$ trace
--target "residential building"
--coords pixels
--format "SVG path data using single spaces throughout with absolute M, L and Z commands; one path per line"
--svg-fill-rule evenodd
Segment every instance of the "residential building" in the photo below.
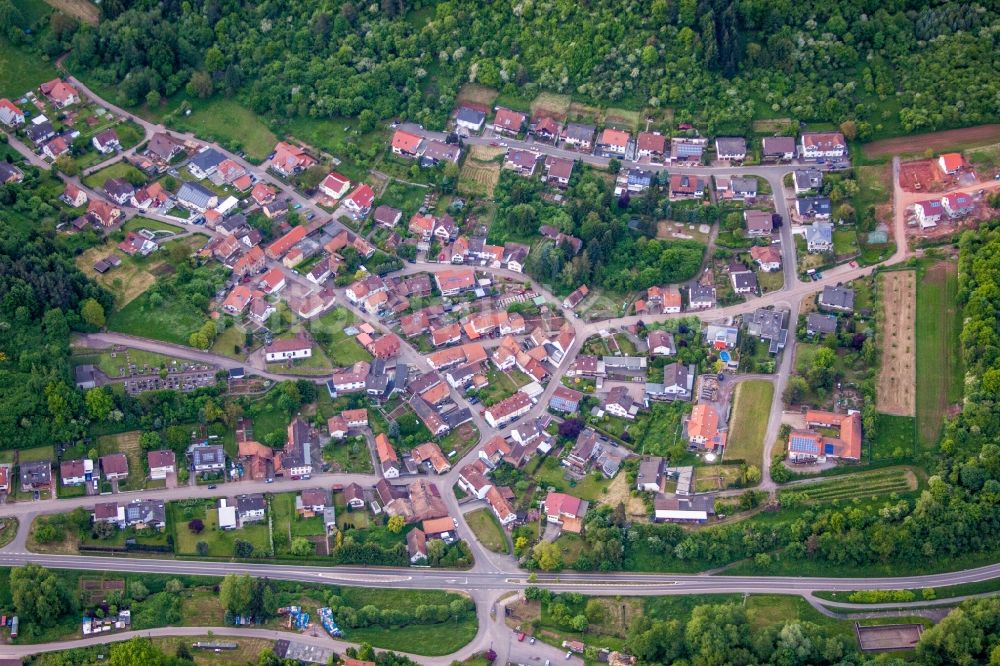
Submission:
M 165 528 L 166 520 L 165 504 L 163 500 L 155 499 L 135 499 L 124 506 L 124 525 L 141 529 L 153 529 L 161 531 Z
M 218 204 L 218 196 L 212 191 L 197 183 L 185 181 L 181 186 L 176 195 L 177 202 L 184 207 L 199 213 L 203 213 L 210 208 L 215 208 Z
M 224 471 L 226 456 L 222 445 L 206 444 L 196 444 L 187 448 L 191 458 L 191 469 L 197 473 L 204 472 Z
M 729 189 L 733 199 L 738 200 L 747 201 L 756 199 L 758 192 L 758 185 L 756 177 L 739 177 L 735 176 L 730 179 Z
M 77 208 L 85 205 L 88 201 L 88 197 L 87 193 L 72 182 L 67 182 L 65 189 L 60 198 L 63 201 L 69 206 L 73 208 Z
M 694 406 L 686 425 L 689 442 L 705 448 L 712 448 L 711 444 L 719 434 L 719 416 L 714 407 L 705 403 L 700 403 Z
M 637 476 L 637 490 L 640 492 L 647 492 L 660 493 L 665 465 L 663 457 L 650 457 L 642 460 L 639 465 Z
M 549 492 L 544 501 L 544 508 L 547 522 L 558 524 L 566 531 L 578 533 L 582 531 L 583 519 L 587 510 L 587 503 L 579 498 L 563 493 Z
M 861 416 L 858 411 L 852 411 L 846 414 L 814 410 L 808 410 L 805 419 L 809 430 L 795 429 L 789 434 L 789 460 L 803 462 L 817 460 L 822 461 L 828 458 L 859 460 L 861 456 L 862 440 L 862 425 Z M 839 429 L 839 436 L 835 437 L 826 436 L 812 428 Z
M 738 339 L 739 329 L 732 326 L 726 326 L 710 324 L 704 328 L 705 341 L 710 346 L 717 350 L 732 349 L 736 347 Z
M 477 133 L 482 130 L 485 122 L 485 112 L 465 106 L 460 106 L 456 115 L 456 124 L 458 128 L 465 130 L 470 133 Z
M 439 475 L 447 472 L 451 470 L 451 465 L 443 453 L 439 445 L 433 442 L 427 442 L 417 446 L 412 449 L 410 454 L 415 463 L 419 465 L 426 463 L 429 468 L 434 470 Z
M 748 334 L 769 342 L 769 353 L 774 354 L 783 349 L 787 341 L 788 329 L 788 310 L 759 308 L 749 315 L 747 322 Z
M 60 474 L 63 486 L 78 486 L 91 481 L 94 479 L 94 461 L 88 458 L 64 461 L 60 465 Z
M 273 260 L 279 260 L 295 246 L 303 240 L 307 235 L 308 231 L 305 226 L 295 226 L 282 236 L 270 244 L 265 251 L 267 257 Z
M 98 133 L 92 137 L 91 143 L 98 152 L 102 154 L 109 154 L 121 149 L 121 145 L 117 134 L 113 128 L 109 128 Z
M 676 353 L 676 345 L 672 334 L 662 330 L 656 329 L 648 331 L 647 339 L 647 343 L 650 354 L 656 356 L 668 356 Z
M 826 220 L 830 219 L 832 210 L 829 198 L 825 197 L 804 197 L 796 199 L 796 214 L 803 219 L 809 219 Z
M 563 307 L 569 309 L 575 308 L 580 302 L 582 302 L 589 292 L 587 285 L 581 285 L 569 295 L 565 298 L 562 304 Z
M 532 402 L 528 395 L 520 391 L 516 391 L 513 395 L 486 409 L 484 415 L 486 421 L 494 428 L 501 427 L 506 424 L 526 413 L 532 408 Z
M 704 197 L 705 189 L 705 178 L 701 176 L 689 175 L 681 173 L 673 173 L 670 179 L 670 199 L 700 199 Z
M 345 488 L 344 492 L 346 505 L 354 509 L 359 509 L 365 506 L 364 490 L 362 488 L 359 484 L 353 482 Z
M 836 316 L 817 313 L 810 313 L 806 318 L 806 332 L 810 335 L 821 335 L 834 334 L 837 330 L 838 320 Z
M 436 140 L 432 140 L 427 142 L 422 154 L 420 162 L 421 166 L 433 166 L 441 162 L 446 161 L 457 164 L 461 156 L 461 146 L 457 144 L 449 144 Z
M 156 480 L 165 479 L 168 474 L 176 473 L 176 465 L 174 452 L 170 450 L 156 450 L 147 453 L 147 459 L 150 472 L 150 479 Z
M 611 128 L 606 128 L 601 133 L 597 142 L 597 153 L 610 157 L 621 158 L 625 156 L 630 140 L 630 136 L 627 131 Z
M 474 462 L 466 465 L 459 470 L 458 484 L 464 491 L 478 499 L 484 499 L 487 493 L 492 486 L 486 476 L 486 463 L 480 459 Z
M 374 199 L 374 192 L 367 183 L 361 183 L 343 202 L 344 207 L 351 211 L 356 217 L 365 217 L 371 209 Z
M 473 270 L 469 269 L 454 269 L 434 273 L 434 278 L 438 288 L 442 296 L 452 296 L 475 287 L 475 274 Z
M 847 145 L 843 135 L 838 132 L 817 132 L 813 133 L 802 133 L 801 138 L 801 156 L 806 159 L 835 158 L 843 157 L 847 152 Z
M 691 400 L 695 373 L 694 366 L 678 362 L 664 366 L 662 383 L 647 383 L 644 390 L 645 398 L 653 400 Z
M 200 180 L 207 178 L 216 173 L 219 166 L 227 158 L 222 153 L 211 147 L 205 147 L 193 156 L 187 164 L 187 168 L 191 175 Z
M 700 310 L 715 307 L 716 303 L 716 291 L 715 287 L 708 285 L 694 284 L 689 287 L 688 307 L 693 310 Z
M 331 380 L 334 390 L 338 393 L 349 393 L 359 391 L 365 389 L 365 382 L 370 370 L 370 364 L 364 361 L 358 361 L 348 369 L 343 370 L 332 373 Z
M 762 157 L 764 161 L 788 161 L 793 159 L 796 151 L 796 142 L 794 137 L 776 136 L 778 137 L 765 137 L 762 142 Z
M 328 506 L 332 506 L 332 499 L 329 489 L 321 488 L 311 488 L 300 491 L 297 504 L 301 506 L 301 510 L 315 513 L 322 513 Z
M 57 135 L 45 143 L 43 147 L 43 154 L 51 160 L 55 160 L 64 155 L 70 153 L 71 142 L 68 135 Z
M 425 563 L 428 558 L 427 541 L 426 534 L 419 528 L 414 528 L 406 534 L 407 550 L 410 563 L 413 565 Z
M 535 118 L 534 122 L 530 128 L 530 132 L 538 139 L 546 142 L 553 143 L 561 136 L 561 125 L 559 121 L 547 116 L 540 116 Z
M 431 433 L 434 436 L 439 436 L 449 431 L 450 427 L 434 409 L 421 397 L 419 395 L 411 397 L 409 404 L 414 411 Z
M 833 250 L 833 225 L 828 222 L 822 222 L 818 221 L 805 227 L 805 235 L 808 252 L 813 253 L 829 252 Z
M 423 140 L 420 136 L 398 129 L 394 133 L 390 144 L 392 152 L 397 155 L 407 157 L 415 157 L 419 155 L 421 146 Z
M 579 407 L 579 403 L 583 396 L 581 392 L 560 385 L 555 390 L 550 400 L 549 407 L 554 410 L 569 414 L 576 413 Z
M 336 172 L 330 172 L 319 185 L 319 190 L 332 199 L 338 200 L 346 194 L 351 184 L 350 180 L 344 176 Z
M 965 165 L 964 159 L 961 153 L 947 153 L 939 156 L 937 163 L 942 172 L 947 175 L 953 175 L 962 170 Z
M 581 151 L 588 152 L 593 148 L 593 139 L 596 129 L 593 125 L 574 123 L 568 123 L 564 128 L 562 132 L 562 139 L 563 143 L 576 148 Z
M 265 359 L 268 363 L 289 361 L 299 359 L 309 358 L 312 354 L 312 342 L 299 335 L 290 339 L 281 339 L 275 340 L 270 344 L 265 347 Z
M 747 228 L 747 236 L 752 237 L 761 237 L 770 236 L 773 231 L 773 225 L 771 213 L 766 211 L 752 210 L 744 210 L 744 217 Z
M 168 164 L 178 155 L 184 151 L 184 144 L 180 141 L 169 134 L 164 132 L 155 132 L 147 144 L 145 151 L 146 155 L 156 162 L 163 164 Z
M 284 142 L 278 142 L 275 147 L 274 154 L 269 165 L 277 172 L 287 178 L 313 166 L 318 162 L 306 152 L 304 148 Z
M 975 205 L 971 196 L 965 193 L 959 192 L 953 192 L 942 197 L 941 204 L 943 209 L 951 219 L 962 217 L 970 213 L 975 209 Z
M 55 129 L 49 121 L 45 120 L 40 122 L 32 122 L 25 126 L 23 130 L 32 143 L 38 146 L 55 136 Z M 33 120 L 39 120 L 37 117 Z
M 95 504 L 94 509 L 91 515 L 94 522 L 104 522 L 113 524 L 119 527 L 123 527 L 125 523 L 125 507 L 115 502 L 104 502 Z
M 837 285 L 839 286 L 825 286 L 818 298 L 817 302 L 821 309 L 832 310 L 839 312 L 852 313 L 854 310 L 855 291 L 849 288 Z
M 757 294 L 758 290 L 758 282 L 755 274 L 751 271 L 744 268 L 737 270 L 731 270 L 730 277 L 734 292 L 739 295 Z
M 241 525 L 243 524 L 261 521 L 265 520 L 266 514 L 267 502 L 262 494 L 257 493 L 255 494 L 245 494 L 236 497 L 236 509 L 238 518 Z
M 123 214 L 122 210 L 103 200 L 93 199 L 89 203 L 87 211 L 87 217 L 94 223 L 106 228 L 115 225 Z
M 517 517 L 509 501 L 497 487 L 492 486 L 486 491 L 485 499 L 502 525 L 505 527 L 515 521 Z
M 627 387 L 623 386 L 616 386 L 611 389 L 602 402 L 601 407 L 611 415 L 629 420 L 634 420 L 639 410 L 639 406 L 632 398 Z
M 519 134 L 527 119 L 525 114 L 500 107 L 496 111 L 493 123 L 494 132 L 504 134 L 515 135 Z
M 40 460 L 38 461 L 27 461 L 19 463 L 18 468 L 20 474 L 22 491 L 28 492 L 39 490 L 45 490 L 51 487 L 51 460 Z
M 739 137 L 717 137 L 715 142 L 717 158 L 720 160 L 737 161 L 743 161 L 746 157 L 747 144 L 745 138 Z
M 604 356 L 599 366 L 603 366 L 604 374 L 608 379 L 624 381 L 643 381 L 647 373 L 647 358 L 644 356 Z
M 119 480 L 127 478 L 129 471 L 128 459 L 126 455 L 122 453 L 114 453 L 99 457 L 100 470 L 108 481 Z
M 666 144 L 667 138 L 663 135 L 657 132 L 647 132 L 639 132 L 637 139 L 636 152 L 636 159 L 640 160 L 645 159 L 657 162 L 662 162 L 666 151 Z
M 392 229 L 400 221 L 402 213 L 400 210 L 389 206 L 381 205 L 374 210 L 373 218 L 376 224 Z
M 41 84 L 39 87 L 40 92 L 57 108 L 63 108 L 77 103 L 81 101 L 81 97 L 78 91 L 72 86 L 61 79 L 57 78 Z
M 812 191 L 818 191 L 822 187 L 823 179 L 823 173 L 817 169 L 812 168 L 800 169 L 793 172 L 793 180 L 794 190 L 797 195 Z
M 260 206 L 264 206 L 273 202 L 277 195 L 277 191 L 269 185 L 263 182 L 257 182 L 251 191 L 251 198 Z
M 118 248 L 130 256 L 140 256 L 144 257 L 149 255 L 159 247 L 155 242 L 137 233 L 130 231 L 122 242 L 118 244 Z
M 563 187 L 567 187 L 574 168 L 575 162 L 569 159 L 551 156 L 547 156 L 544 161 L 545 177 L 546 182 Z
M 523 176 L 533 176 L 540 155 L 529 150 L 509 149 L 505 157 L 504 164 L 504 168 L 510 169 Z
M 781 252 L 778 248 L 772 245 L 766 246 L 755 246 L 751 247 L 750 252 L 751 258 L 757 263 L 761 270 L 768 272 L 772 272 L 781 270 L 782 262 Z
M 104 191 L 108 198 L 120 205 L 123 205 L 130 201 L 134 192 L 133 186 L 127 180 L 115 178 L 106 180 L 103 186 Z
M 8 99 L 4 98 L 0 100 L 0 122 L 9 127 L 15 127 L 25 123 L 25 113 Z
M 282 449 L 275 456 L 275 471 L 292 479 L 309 478 L 313 470 L 314 447 L 316 448 L 315 455 L 318 456 L 319 432 L 298 415 L 289 423 L 286 433 L 286 442 Z

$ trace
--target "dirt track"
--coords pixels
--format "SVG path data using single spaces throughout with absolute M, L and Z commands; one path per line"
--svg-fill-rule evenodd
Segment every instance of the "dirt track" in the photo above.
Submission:
M 915 386 L 916 380 L 915 365 L 916 345 L 915 341 L 916 287 L 916 272 L 911 270 L 889 272 L 881 275 L 879 296 L 881 301 L 882 329 L 880 344 L 882 357 L 877 389 L 877 410 L 883 413 L 904 416 L 915 416 Z
M 870 158 L 884 156 L 923 153 L 929 149 L 936 153 L 942 150 L 952 148 L 959 144 L 974 142 L 992 143 L 1000 140 L 1000 124 L 990 124 L 966 128 L 899 137 L 881 140 L 864 145 L 862 149 L 866 157 Z

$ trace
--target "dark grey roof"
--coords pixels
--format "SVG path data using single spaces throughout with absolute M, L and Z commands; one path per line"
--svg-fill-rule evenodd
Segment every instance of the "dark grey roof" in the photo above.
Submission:
M 748 332 L 754 336 L 770 342 L 769 349 L 770 353 L 775 353 L 785 346 L 787 336 L 787 323 L 788 311 L 776 309 L 757 308 L 750 316 L 748 320 Z
M 840 286 L 825 286 L 820 297 L 820 303 L 826 306 L 853 310 L 855 294 L 854 290 Z
M 13 176 L 23 177 L 23 173 L 16 167 L 4 161 L 0 161 L 0 183 L 4 183 Z
M 716 139 L 717 153 L 720 155 L 727 154 L 745 154 L 747 145 L 744 137 L 720 137 Z
M 653 457 L 641 462 L 638 469 L 637 480 L 638 483 L 656 483 L 662 474 L 665 460 L 661 457 Z
M 143 523 L 149 525 L 153 524 L 161 525 L 165 523 L 165 506 L 163 500 L 147 499 L 135 500 L 125 505 L 125 520 L 127 524 Z
M 470 409 L 468 407 L 454 410 L 453 410 L 443 416 L 445 422 L 449 427 L 453 429 L 466 422 L 472 420 L 472 414 Z
M 31 139 L 33 143 L 37 143 L 55 135 L 54 129 L 50 122 L 46 121 L 38 124 L 29 124 L 23 129 L 30 140 Z
M 837 329 L 837 318 L 832 315 L 826 315 L 818 313 L 810 313 L 807 317 L 807 331 L 815 332 L 822 334 L 835 333 Z
M 680 497 L 657 496 L 654 500 L 654 506 L 656 510 L 704 511 L 711 515 L 715 515 L 714 502 L 714 496 L 705 494 Z
M 177 198 L 180 201 L 189 203 L 200 208 L 207 208 L 212 197 L 216 196 L 214 193 L 198 183 L 185 182 L 178 191 Z
M 225 464 L 225 453 L 222 445 L 201 445 L 192 448 L 192 459 L 195 466 Z
M 686 388 L 690 388 L 692 373 L 691 367 L 683 363 L 674 363 L 664 366 L 663 379 L 663 386 L 682 386 Z
M 733 193 L 756 193 L 758 189 L 758 185 L 756 179 L 752 177 L 733 177 L 730 182 L 730 188 Z
M 781 154 L 782 155 L 790 153 L 794 154 L 796 149 L 796 142 L 794 137 L 764 137 L 763 142 L 764 156 Z
M 737 289 L 747 289 L 756 290 L 757 286 L 757 282 L 756 275 L 750 271 L 742 271 L 731 274 L 736 288 Z
M 830 215 L 831 211 L 831 203 L 829 198 L 825 197 L 805 197 L 796 200 L 796 209 L 799 214 L 805 216 Z
M 694 284 L 689 289 L 689 302 L 701 302 L 710 301 L 714 304 L 716 297 L 716 291 L 714 287 L 700 284 Z
M 47 460 L 42 460 L 38 461 L 31 461 L 20 463 L 19 468 L 22 484 L 25 486 L 37 486 L 46 485 L 50 482 L 51 476 L 51 461 Z
M 573 123 L 568 123 L 564 129 L 563 134 L 565 138 L 581 142 L 588 142 L 592 141 L 596 128 L 592 125 Z
M 238 513 L 242 514 L 247 512 L 265 510 L 266 508 L 266 502 L 263 494 L 251 494 L 249 495 L 241 495 L 236 498 L 236 506 Z
M 227 158 L 221 153 L 213 148 L 208 148 L 199 152 L 190 159 L 189 163 L 196 166 L 204 172 L 206 172 L 217 166 Z
M 801 169 L 793 172 L 794 181 L 797 189 L 817 189 L 822 185 L 823 179 L 823 173 L 816 169 Z
M 485 119 L 485 113 L 464 106 L 459 108 L 456 119 L 463 122 L 476 125 L 483 123 Z

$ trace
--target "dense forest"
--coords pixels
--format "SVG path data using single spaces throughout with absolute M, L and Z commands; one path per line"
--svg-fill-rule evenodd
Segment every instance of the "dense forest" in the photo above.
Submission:
M 26 229 L 11 222 L 6 215 L 0 215 L 0 395 L 0 448 L 29 447 L 69 440 L 84 433 L 88 415 L 84 397 L 75 388 L 68 359 L 70 330 L 87 330 L 110 309 L 112 297 L 98 286 L 88 281 L 71 260 L 37 229 Z M 32 193 L 14 185 L 0 188 L 0 197 L 17 199 L 22 196 L 28 201 Z
M 939 2 L 928 0 L 839 0 L 820 4 L 775 0 L 653 0 L 482 2 L 411 0 L 352 1 L 284 0 L 255 3 L 238 0 L 107 0 L 100 5 L 106 19 L 96 28 L 83 27 L 71 40 L 77 62 L 132 104 L 187 89 L 202 97 L 218 92 L 239 96 L 254 111 L 273 118 L 358 116 L 370 130 L 375 120 L 398 116 L 441 126 L 461 84 L 473 80 L 525 101 L 544 91 L 571 94 L 581 100 L 626 107 L 672 108 L 680 119 L 699 120 L 709 132 L 722 127 L 748 127 L 752 116 L 789 116 L 797 120 L 856 121 L 861 138 L 888 128 L 910 131 L 980 123 L 998 118 L 1000 83 L 995 56 L 1000 40 L 1000 16 L 994 3 Z

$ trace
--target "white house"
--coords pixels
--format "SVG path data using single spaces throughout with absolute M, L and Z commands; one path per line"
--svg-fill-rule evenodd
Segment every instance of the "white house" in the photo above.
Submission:
M 925 229 L 935 227 L 940 220 L 944 211 L 940 201 L 936 200 L 927 200 L 925 201 L 917 202 L 914 206 L 916 217 L 921 227 Z
M 150 472 L 150 478 L 155 480 L 160 479 L 165 479 L 168 474 L 175 472 L 175 455 L 173 451 L 167 450 L 150 451 L 147 455 Z
M 289 360 L 308 358 L 312 356 L 312 346 L 310 342 L 301 338 L 297 337 L 292 339 L 280 340 L 276 340 L 265 347 L 265 358 L 266 362 L 279 362 Z
M 22 110 L 15 105 L 9 100 L 5 98 L 0 100 L 0 122 L 9 127 L 15 127 L 25 122 L 25 116 Z
M 843 135 L 838 132 L 803 133 L 801 137 L 801 151 L 802 157 L 807 159 L 830 158 L 838 158 L 844 156 L 847 151 L 847 145 Z

